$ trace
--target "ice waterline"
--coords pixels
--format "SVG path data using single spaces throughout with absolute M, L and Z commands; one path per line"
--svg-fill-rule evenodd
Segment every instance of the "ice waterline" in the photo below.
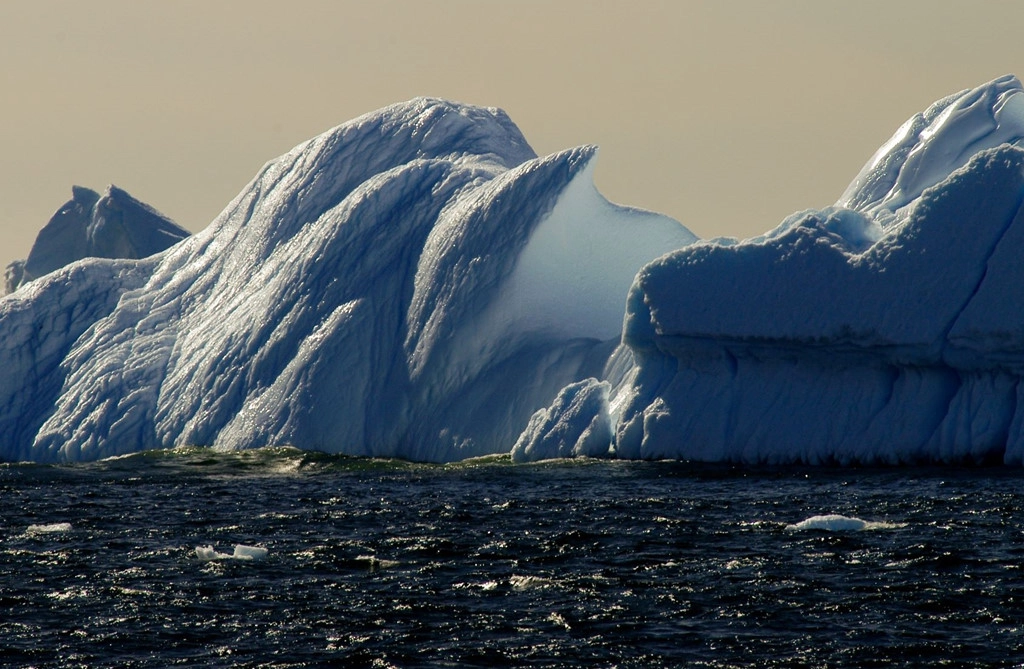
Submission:
M 1024 461 L 1024 271 L 1016 260 L 1024 243 L 1024 149 L 1024 90 L 1013 76 L 941 100 L 906 123 L 864 168 L 833 208 L 796 214 L 760 238 L 700 241 L 671 218 L 609 204 L 593 187 L 594 148 L 586 146 L 539 158 L 502 111 L 423 97 L 373 112 L 328 131 L 268 164 L 207 229 L 146 260 L 83 259 L 36 279 L 0 302 L 0 459 L 71 462 L 184 444 L 236 449 L 286 444 L 309 450 L 441 462 L 510 451 L 516 461 L 580 455 L 766 463 Z

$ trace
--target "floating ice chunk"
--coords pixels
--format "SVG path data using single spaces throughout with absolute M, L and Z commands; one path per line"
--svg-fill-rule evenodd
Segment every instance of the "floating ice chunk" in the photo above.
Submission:
M 249 561 L 263 559 L 268 556 L 268 549 L 261 547 L 243 545 L 239 544 L 234 546 L 233 554 L 221 553 L 214 549 L 212 545 L 202 546 L 196 546 L 195 551 L 198 560 L 206 562 L 216 560 L 230 559 L 245 560 Z
M 846 532 L 879 529 L 894 529 L 902 526 L 897 524 L 867 521 L 857 518 L 833 514 L 811 517 L 798 523 L 785 526 L 787 531 L 795 531 L 818 530 L 834 532 Z
M 538 589 L 546 589 L 552 587 L 556 582 L 552 579 L 538 576 L 526 575 L 513 575 L 509 580 L 511 587 L 515 590 L 520 591 Z
M 53 534 L 66 533 L 72 531 L 72 524 L 65 522 L 60 523 L 44 524 L 34 524 L 27 526 L 26 533 L 30 535 L 41 534 Z
M 266 558 L 268 554 L 268 549 L 261 547 L 242 545 L 235 545 L 232 557 L 235 559 L 250 560 L 258 560 Z
M 367 564 L 370 571 L 376 571 L 380 569 L 386 569 L 395 567 L 399 565 L 398 561 L 377 558 L 376 556 L 370 555 L 361 555 L 356 557 L 356 561 Z
M 198 559 L 204 562 L 229 558 L 233 556 L 224 553 L 220 553 L 215 550 L 211 544 L 206 546 L 199 546 L 195 547 L 195 552 Z

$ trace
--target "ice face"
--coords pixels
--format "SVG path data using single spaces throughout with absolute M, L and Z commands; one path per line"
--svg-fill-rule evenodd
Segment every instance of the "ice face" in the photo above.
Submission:
M 0 458 L 39 461 L 87 460 L 157 447 L 199 445 L 230 449 L 282 444 L 339 453 L 443 461 L 508 450 L 527 421 L 565 385 L 600 373 L 621 332 L 621 313 L 635 270 L 645 262 L 693 241 L 693 235 L 670 218 L 611 205 L 592 188 L 592 146 L 538 158 L 504 112 L 425 98 L 382 109 L 335 128 L 269 163 L 207 229 L 144 261 L 75 262 L 0 302 L 0 370 L 15 370 L 0 387 L 0 434 Z
M 487 317 L 522 324 L 566 338 L 618 339 L 621 334 L 625 297 L 639 268 L 649 261 L 696 240 L 681 233 L 678 222 L 657 214 L 615 206 L 603 198 L 593 186 L 594 159 L 583 168 L 582 173 L 564 188 L 556 205 L 537 228 L 519 257 L 515 270 Z

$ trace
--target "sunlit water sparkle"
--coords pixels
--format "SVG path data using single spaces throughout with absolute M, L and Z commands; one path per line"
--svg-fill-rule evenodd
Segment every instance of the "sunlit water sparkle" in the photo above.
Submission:
M 223 666 L 312 667 L 334 662 L 354 666 L 664 666 L 723 667 L 1024 666 L 1024 491 L 1024 472 L 1013 469 L 738 469 L 669 463 L 585 461 L 513 465 L 501 458 L 444 466 L 329 457 L 276 448 L 228 455 L 189 449 L 150 453 L 93 464 L 69 466 L 0 465 L 4 509 L 0 529 L 0 643 L 13 666 Z M 801 521 L 830 513 L 869 521 L 863 530 L 795 529 Z M 236 545 L 268 549 L 251 560 L 230 558 Z M 203 560 L 195 549 L 210 546 L 223 557 Z

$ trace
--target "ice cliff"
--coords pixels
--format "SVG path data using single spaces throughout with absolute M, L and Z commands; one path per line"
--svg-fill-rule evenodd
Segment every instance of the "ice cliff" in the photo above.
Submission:
M 337 453 L 445 461 L 510 450 L 516 461 L 581 455 L 759 463 L 1024 462 L 1024 179 L 1024 91 L 1016 78 L 1005 77 L 939 101 L 904 124 L 866 165 L 833 207 L 796 213 L 760 238 L 699 240 L 671 218 L 609 204 L 593 187 L 594 148 L 582 147 L 539 158 L 503 112 L 423 98 L 379 110 L 326 132 L 268 164 L 207 229 L 145 259 L 84 259 L 61 266 L 68 243 L 56 229 L 46 246 L 56 268 L 0 301 L 0 459 L 48 461 L 92 459 L 157 447 L 201 445 L 230 449 L 286 444 Z
M 185 443 L 228 449 L 287 444 L 330 452 L 442 461 L 508 450 L 530 417 L 568 383 L 602 373 L 608 355 L 619 342 L 625 299 L 638 267 L 695 239 L 681 224 L 664 216 L 611 205 L 592 186 L 595 149 L 586 146 L 538 158 L 503 111 L 419 98 L 372 113 L 335 128 L 270 162 L 207 229 L 143 260 L 89 258 L 58 268 L 0 301 L 0 459 L 72 462 Z M 46 256 L 62 257 L 64 236 L 56 235 Z
M 645 265 L 630 290 L 617 372 L 605 382 L 604 401 L 570 402 L 563 396 L 598 387 L 596 378 L 567 387 L 552 406 L 535 416 L 530 425 L 558 425 L 559 438 L 542 429 L 524 432 L 512 453 L 520 460 L 563 454 L 554 446 L 585 439 L 588 454 L 756 463 L 805 463 L 1024 462 L 1024 212 L 1024 92 L 1018 79 L 1007 77 L 944 99 L 908 121 L 871 159 L 833 208 L 795 214 L 770 233 L 748 241 L 712 240 L 685 247 Z M 594 424 L 608 424 L 602 448 L 595 446 L 591 433 Z
M 27 259 L 9 264 L 5 272 L 5 293 L 11 293 L 22 285 L 76 261 L 86 257 L 140 259 L 165 250 L 190 234 L 165 216 L 115 186 L 109 186 L 103 195 L 87 188 L 74 186 L 72 199 L 62 206 L 39 233 Z

